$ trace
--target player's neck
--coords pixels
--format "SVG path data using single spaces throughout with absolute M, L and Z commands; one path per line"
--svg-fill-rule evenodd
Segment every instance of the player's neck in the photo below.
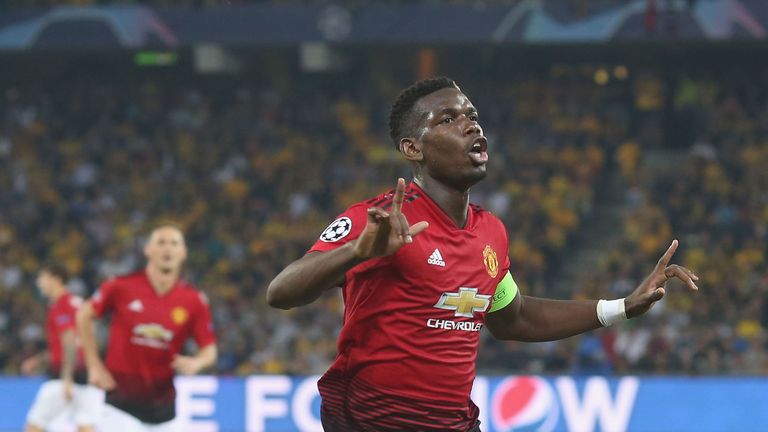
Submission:
M 417 176 L 414 180 L 419 187 L 428 195 L 431 200 L 435 202 L 458 227 L 462 228 L 466 225 L 469 199 L 469 190 L 461 191 L 446 185 L 428 176 Z
M 62 286 L 53 290 L 53 292 L 50 297 L 50 301 L 53 303 L 57 302 L 61 297 L 67 293 L 67 289 L 66 288 Z
M 158 295 L 163 295 L 170 291 L 174 287 L 177 282 L 179 275 L 179 271 L 165 272 L 152 266 L 147 266 L 146 271 L 149 280 L 153 288 Z

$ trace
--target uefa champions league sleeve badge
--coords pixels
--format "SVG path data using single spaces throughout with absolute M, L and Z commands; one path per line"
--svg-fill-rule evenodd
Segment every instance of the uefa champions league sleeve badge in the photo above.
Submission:
M 348 217 L 344 216 L 337 219 L 328 226 L 319 237 L 321 241 L 330 243 L 339 241 L 345 237 L 351 232 L 352 226 L 352 220 Z

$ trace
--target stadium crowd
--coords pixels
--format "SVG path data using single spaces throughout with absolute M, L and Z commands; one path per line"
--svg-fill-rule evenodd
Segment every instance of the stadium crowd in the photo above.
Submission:
M 390 102 L 407 81 L 374 72 L 331 79 L 267 75 L 239 80 L 191 77 L 169 80 L 139 74 L 107 78 L 73 77 L 44 86 L 23 84 L 5 89 L 0 107 L 0 297 L 0 369 L 16 374 L 23 359 L 43 349 L 43 306 L 32 284 L 40 263 L 50 260 L 65 264 L 72 274 L 71 289 L 88 296 L 105 278 L 141 267 L 140 246 L 153 223 L 174 220 L 186 230 L 191 251 L 185 272 L 210 298 L 221 353 L 216 373 L 321 373 L 334 357 L 343 306 L 338 292 L 331 292 L 314 305 L 286 312 L 265 305 L 265 285 L 283 265 L 301 255 L 336 214 L 352 203 L 387 189 L 409 170 L 387 138 L 386 119 Z M 551 72 L 549 76 L 527 73 L 459 80 L 479 110 L 493 152 L 489 178 L 472 192 L 472 199 L 501 217 L 509 228 L 511 269 L 524 293 L 549 296 L 561 265 L 583 240 L 575 234 L 589 221 L 603 184 L 619 174 L 627 186 L 624 242 L 602 269 L 590 269 L 568 296 L 610 297 L 623 295 L 633 288 L 674 234 L 683 241 L 678 260 L 701 273 L 705 294 L 692 299 L 671 295 L 652 317 L 568 340 L 543 344 L 497 343 L 485 334 L 478 361 L 481 370 L 514 372 L 683 373 L 765 372 L 764 348 L 768 311 L 761 298 L 766 291 L 765 232 L 768 214 L 764 193 L 768 179 L 760 167 L 768 157 L 765 136 L 767 98 L 732 90 L 718 80 L 682 82 L 677 86 L 677 111 L 693 110 L 711 130 L 700 138 L 685 169 L 668 180 L 644 177 L 640 169 L 644 145 L 659 145 L 658 139 L 639 118 L 658 118 L 663 109 L 626 77 L 598 86 L 590 75 Z
M 626 295 L 644 276 L 648 265 L 674 234 L 685 245 L 677 259 L 685 266 L 696 268 L 706 288 L 701 296 L 691 297 L 674 286 L 658 309 L 638 322 L 585 336 L 574 342 L 578 355 L 569 358 L 575 366 L 590 371 L 613 371 L 621 373 L 686 374 L 745 374 L 762 375 L 768 373 L 768 357 L 765 353 L 768 323 L 768 267 L 766 263 L 766 237 L 768 233 L 768 177 L 765 168 L 768 157 L 768 94 L 765 90 L 765 69 L 748 71 L 730 71 L 713 76 L 680 76 L 671 96 L 671 128 L 667 138 L 691 143 L 672 154 L 674 159 L 641 164 L 643 150 L 634 142 L 628 142 L 616 151 L 617 170 L 625 187 L 622 243 L 611 253 L 602 270 L 586 276 L 582 283 L 587 297 L 609 292 L 616 297 Z

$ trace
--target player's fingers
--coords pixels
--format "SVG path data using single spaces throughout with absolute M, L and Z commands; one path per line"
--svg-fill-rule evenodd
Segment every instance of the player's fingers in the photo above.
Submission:
M 697 281 L 699 280 L 699 277 L 691 270 L 685 267 L 681 266 L 678 265 L 677 267 L 679 268 L 690 276 L 692 280 Z
M 654 269 L 655 272 L 658 272 L 666 268 L 668 264 L 676 250 L 678 246 L 678 242 L 675 238 L 667 250 L 662 256 L 657 263 Z
M 423 231 L 428 228 L 429 224 L 425 221 L 421 221 L 409 227 L 409 233 L 411 237 L 413 237 L 419 234 Z
M 109 381 L 104 378 L 100 378 L 100 379 L 95 380 L 93 384 L 97 387 L 103 390 L 109 390 L 110 388 Z
M 392 213 L 397 213 L 401 212 L 403 200 L 404 200 L 405 184 L 405 180 L 402 178 L 398 178 L 397 184 L 394 195 L 392 209 Z
M 113 377 L 109 371 L 106 371 L 104 377 L 109 390 L 110 390 L 116 386 L 116 383 Z
M 185 375 L 189 375 L 193 373 L 193 368 L 192 364 L 186 361 L 178 363 L 175 368 L 177 372 Z
M 689 289 L 696 291 L 700 290 L 691 276 L 688 272 L 684 271 L 684 268 L 676 265 L 665 268 L 664 274 L 667 279 L 676 278 L 684 282 Z
M 389 219 L 389 213 L 382 209 L 377 207 L 372 207 L 367 210 L 368 222 L 378 225 L 384 220 Z
M 660 300 L 664 297 L 665 293 L 665 289 L 662 287 L 656 289 L 650 294 L 649 299 L 650 303 L 655 303 L 655 302 Z
M 668 279 L 676 277 L 676 274 L 683 274 L 689 276 L 693 280 L 698 280 L 698 276 L 697 276 L 690 270 L 682 266 L 675 264 L 669 266 L 664 269 L 664 276 Z
M 399 233 L 402 240 L 406 243 L 412 243 L 412 238 L 409 232 L 409 224 L 406 217 L 403 213 L 397 213 L 396 215 L 398 219 L 399 223 Z
M 394 212 L 389 214 L 388 222 L 388 226 L 389 230 L 388 235 L 391 236 L 393 235 L 399 239 L 405 242 L 405 238 L 403 236 L 402 227 L 403 223 L 402 214 Z

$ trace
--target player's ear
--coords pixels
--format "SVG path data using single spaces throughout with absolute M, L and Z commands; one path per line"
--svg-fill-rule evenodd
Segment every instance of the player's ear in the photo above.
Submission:
M 400 150 L 407 160 L 414 161 L 419 161 L 423 159 L 422 146 L 422 142 L 414 138 L 406 137 L 400 140 Z

